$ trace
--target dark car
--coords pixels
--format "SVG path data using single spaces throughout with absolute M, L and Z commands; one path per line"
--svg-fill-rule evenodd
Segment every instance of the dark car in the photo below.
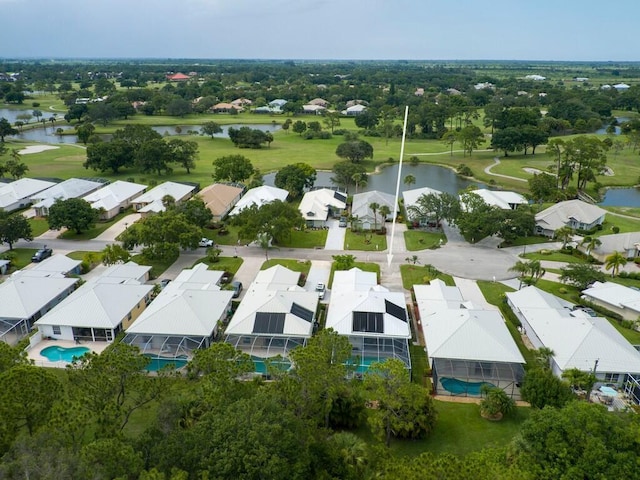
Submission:
M 242 283 L 238 281 L 235 281 L 231 283 L 231 285 L 233 292 L 232 298 L 238 298 L 243 289 L 243 287 Z
M 40 262 L 44 260 L 52 255 L 52 249 L 46 247 L 46 246 L 43 248 L 38 250 L 31 258 L 32 262 Z

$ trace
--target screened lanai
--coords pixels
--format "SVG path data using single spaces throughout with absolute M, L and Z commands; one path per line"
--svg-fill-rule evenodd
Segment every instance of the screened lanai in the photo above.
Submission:
M 403 338 L 375 337 L 369 337 L 357 335 L 350 335 L 349 340 L 353 347 L 352 354 L 352 365 L 357 375 L 366 373 L 372 363 L 385 361 L 386 359 L 393 358 L 401 360 L 405 365 L 407 369 L 411 369 L 411 363 L 407 339 Z
M 455 396 L 479 396 L 483 385 L 503 389 L 511 398 L 520 399 L 520 387 L 524 374 L 523 364 L 513 363 L 444 358 L 435 358 L 431 361 L 433 385 L 437 394 Z
M 127 333 L 123 339 L 125 343 L 136 346 L 140 349 L 141 353 L 162 357 L 167 357 L 182 358 L 186 357 L 191 358 L 195 350 L 208 347 L 212 341 L 211 337 L 186 336 L 154 335 L 135 333 Z

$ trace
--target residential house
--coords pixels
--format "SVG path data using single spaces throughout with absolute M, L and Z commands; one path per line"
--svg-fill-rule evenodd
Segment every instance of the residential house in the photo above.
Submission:
M 178 72 L 174 74 L 170 74 L 166 76 L 166 79 L 171 82 L 181 82 L 188 81 L 191 77 L 180 72 Z
M 623 319 L 635 322 L 640 319 L 640 291 L 617 283 L 609 282 L 596 282 L 589 288 L 583 291 L 581 298 L 621 315 Z
M 302 106 L 302 113 L 307 114 L 322 115 L 327 108 L 320 105 L 312 105 L 308 104 Z
M 220 183 L 214 183 L 201 190 L 198 195 L 203 201 L 208 209 L 212 212 L 214 221 L 219 221 L 225 218 L 227 215 L 240 199 L 244 191 L 244 187 Z
M 606 257 L 614 252 L 619 252 L 626 258 L 634 258 L 640 256 L 640 232 L 627 232 L 618 234 L 606 235 L 602 235 L 597 238 L 602 243 L 593 249 L 588 253 L 598 260 L 604 262 Z M 582 245 L 581 249 L 586 250 L 586 245 Z
M 359 104 L 355 104 L 357 105 L 350 106 L 341 112 L 342 115 L 351 116 L 355 116 L 359 115 L 365 111 L 366 111 L 367 107 L 365 105 Z
M 524 333 L 535 348 L 549 348 L 553 353 L 551 360 L 551 370 L 559 377 L 567 370 L 575 368 L 584 372 L 594 372 L 599 382 L 622 385 L 630 374 L 636 377 L 640 374 L 640 354 L 618 331 L 606 318 L 592 317 L 581 310 L 572 310 L 572 304 L 541 290 L 534 286 L 529 286 L 518 291 L 506 293 L 507 303 L 520 321 Z
M 543 81 L 546 80 L 546 77 L 540 75 L 534 74 L 529 74 L 531 75 L 526 75 L 524 78 L 527 80 L 539 81 Z
M 29 269 L 22 271 L 28 274 L 35 272 L 42 276 L 51 276 L 60 275 L 64 276 L 77 275 L 81 274 L 81 266 L 82 262 L 61 254 L 55 254 L 41 262 L 33 264 Z
M 346 207 L 347 194 L 326 188 L 323 188 L 305 193 L 299 205 L 299 209 L 308 226 L 313 227 L 324 227 L 329 216 L 339 215 Z
M 68 278 L 63 275 L 39 275 L 32 272 L 26 274 L 21 270 L 12 275 L 0 284 L 0 340 L 14 346 L 29 333 L 35 322 L 53 308 L 74 291 L 78 278 Z
M 553 237 L 558 229 L 567 226 L 573 229 L 589 230 L 603 224 L 607 211 L 597 206 L 575 199 L 557 203 L 535 215 L 535 223 L 536 221 L 535 233 L 549 237 Z
M 408 370 L 412 369 L 409 351 L 409 343 L 411 332 L 404 293 L 400 292 L 392 292 L 377 283 L 377 273 L 367 272 L 354 268 L 348 271 L 335 271 L 333 280 L 332 292 L 326 319 L 326 327 L 334 329 L 338 334 L 346 336 L 353 347 L 351 364 L 355 369 L 356 376 L 366 372 L 371 364 L 393 358 L 401 360 Z
M 141 184 L 118 180 L 84 197 L 85 200 L 90 203 L 92 208 L 100 211 L 100 220 L 108 220 L 114 217 L 132 205 L 134 199 L 142 194 L 147 187 Z
M 287 102 L 287 100 L 281 99 L 274 99 L 268 103 L 268 106 L 273 109 L 277 110 L 281 110 Z
M 315 105 L 320 106 L 326 108 L 329 106 L 329 102 L 327 100 L 320 98 L 315 98 L 306 103 L 309 105 Z
M 26 207 L 31 204 L 31 198 L 40 192 L 54 186 L 54 182 L 47 181 L 29 178 L 23 178 L 4 184 L 0 184 L 0 209 L 9 212 Z
M 623 83 L 620 83 L 613 85 L 614 86 L 612 87 L 618 91 L 625 91 L 629 89 L 631 87 L 627 84 Z
M 104 183 L 76 178 L 71 178 L 50 187 L 33 195 L 31 198 L 36 215 L 40 217 L 48 216 L 49 208 L 58 200 L 66 200 L 72 198 L 82 198 L 104 186 Z
M 499 311 L 482 309 L 465 300 L 457 286 L 448 286 L 440 280 L 431 280 L 430 285 L 414 285 L 415 296 L 422 328 L 427 348 L 427 353 L 435 391 L 439 394 L 457 396 L 480 396 L 482 385 L 494 386 L 502 389 L 513 398 L 519 399 L 519 387 L 524 375 L 524 360 Z
M 395 203 L 395 198 L 393 195 L 378 191 L 357 193 L 353 197 L 351 212 L 353 219 L 351 223 L 353 229 L 371 230 L 375 228 L 384 226 L 385 219 L 379 211 L 379 207 L 387 206 L 390 212 L 391 218 L 397 210 Z M 374 213 L 370 206 L 373 202 L 379 205 L 378 210 Z
M 221 102 L 216 104 L 211 107 L 210 111 L 214 113 L 228 113 L 232 110 L 235 110 L 239 112 L 242 111 L 242 108 L 238 106 L 233 105 L 232 103 Z
M 497 207 L 504 210 L 513 210 L 517 209 L 519 205 L 527 205 L 528 203 L 524 196 L 518 193 L 510 191 L 499 191 L 484 189 L 478 189 L 470 192 L 479 196 L 489 205 Z
M 312 334 L 316 323 L 316 316 L 319 300 L 317 292 L 308 292 L 297 285 L 300 274 L 278 265 L 259 272 L 254 281 L 246 290 L 244 297 L 225 330 L 226 342 L 252 356 L 256 369 L 256 373 L 266 374 L 268 362 L 279 362 L 281 367 L 286 368 L 291 365 L 287 357 L 292 348 L 305 345 Z
M 249 99 L 243 98 L 239 98 L 230 102 L 232 106 L 239 110 L 240 111 L 242 111 L 244 106 L 251 106 L 253 102 Z
M 432 218 L 429 216 L 423 216 L 421 217 L 414 213 L 410 207 L 418 205 L 418 199 L 424 195 L 439 195 L 443 192 L 427 187 L 422 187 L 416 189 L 406 190 L 402 192 L 403 202 L 405 211 L 405 215 L 407 219 L 421 226 L 426 226 Z
M 420 87 L 417 87 L 414 93 L 415 96 L 419 96 L 420 97 L 424 96 L 425 91 L 424 88 Z
M 110 267 L 98 277 L 89 280 L 38 320 L 35 324 L 43 337 L 51 337 L 59 340 L 82 341 L 101 341 L 112 342 L 118 333 L 127 329 L 145 309 L 151 300 L 152 286 L 140 282 L 146 275 L 142 271 L 149 271 L 150 267 L 138 266 L 131 261 L 127 264 Z
M 195 350 L 209 347 L 217 334 L 219 326 L 230 316 L 233 291 L 220 289 L 220 281 L 223 271 L 209 270 L 207 265 L 200 263 L 192 268 L 183 270 L 176 279 L 167 285 L 158 295 L 149 306 L 127 329 L 123 342 L 138 346 L 141 352 L 158 356 L 180 358 L 191 358 Z
M 236 204 L 229 214 L 230 217 L 238 214 L 244 209 L 253 205 L 259 207 L 263 205 L 277 200 L 281 201 L 285 201 L 288 195 L 288 191 L 286 190 L 270 186 L 265 185 L 249 189 Z
M 165 210 L 163 199 L 166 195 L 173 198 L 176 204 L 187 200 L 196 192 L 196 186 L 192 185 L 167 181 L 155 187 L 143 194 L 135 198 L 132 203 L 135 211 L 144 214 L 161 212 Z

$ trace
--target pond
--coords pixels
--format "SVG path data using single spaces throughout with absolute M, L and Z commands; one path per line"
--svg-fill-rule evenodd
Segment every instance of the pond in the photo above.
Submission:
M 640 207 L 640 189 L 633 187 L 627 188 L 615 188 L 607 189 L 603 201 L 598 205 L 605 206 L 617 206 Z
M 628 117 L 615 117 L 619 125 L 620 124 L 628 121 L 631 119 Z M 606 134 L 608 125 L 598 130 L 594 133 L 599 134 Z M 621 133 L 621 129 L 619 126 L 615 126 L 615 135 L 620 135 Z
M 49 118 L 52 117 L 64 121 L 64 116 L 65 112 L 55 112 L 40 108 L 12 109 L 4 108 L 0 108 L 0 118 L 4 118 L 8 120 L 13 126 L 17 120 L 19 122 L 18 115 L 28 114 L 32 115 L 33 110 L 39 110 L 43 113 L 41 118 L 45 118 L 49 123 Z M 36 118 L 32 116 L 28 122 L 32 124 L 36 123 Z
M 403 164 L 400 191 L 424 187 L 428 187 L 452 194 L 457 196 L 459 191 L 469 186 L 486 187 L 484 184 L 466 179 L 457 175 L 453 170 L 440 166 L 428 164 L 420 164 L 415 166 Z M 371 191 L 376 190 L 394 195 L 397 181 L 398 163 L 382 169 L 380 173 L 368 175 L 368 184 L 363 188 L 359 188 L 359 192 Z M 332 172 L 318 171 L 315 187 L 337 187 L 331 180 Z M 275 172 L 264 175 L 264 181 L 266 185 L 274 186 Z M 416 183 L 410 186 L 404 185 L 403 180 L 409 173 L 415 177 Z M 351 185 L 349 193 L 355 193 L 355 188 Z

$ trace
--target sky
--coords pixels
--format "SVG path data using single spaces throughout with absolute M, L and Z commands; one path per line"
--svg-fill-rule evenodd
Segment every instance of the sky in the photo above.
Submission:
M 640 15 L 640 0 L 447 0 L 81 0 L 0 0 L 0 58 L 170 58 L 424 60 L 482 60 L 640 61 L 637 22 Z

